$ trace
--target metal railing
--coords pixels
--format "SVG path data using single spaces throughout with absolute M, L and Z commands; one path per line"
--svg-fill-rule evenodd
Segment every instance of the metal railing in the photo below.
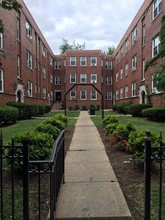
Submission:
M 9 211 L 10 213 L 10 219 L 16 219 L 15 211 L 16 209 L 16 201 L 17 199 L 15 193 L 15 160 L 19 158 L 22 160 L 23 171 L 22 174 L 22 201 L 23 199 L 22 206 L 22 220 L 30 220 L 34 216 L 30 216 L 29 210 L 30 202 L 30 188 L 31 180 L 37 179 L 37 181 L 35 180 L 35 192 L 37 192 L 37 204 L 35 207 L 36 219 L 40 220 L 46 218 L 42 216 L 43 206 L 43 201 L 45 201 L 48 197 L 49 201 L 47 201 L 48 205 L 47 216 L 48 214 L 50 220 L 55 220 L 55 215 L 57 198 L 61 183 L 64 182 L 64 131 L 62 131 L 54 143 L 52 153 L 49 160 L 29 161 L 28 141 L 26 139 L 22 146 L 16 146 L 13 140 L 11 146 L 3 146 L 2 135 L 1 131 L 0 138 L 0 199 L 1 204 L 0 207 L 0 214 L 1 220 L 5 220 L 6 219 L 4 211 L 4 201 L 6 190 L 8 187 L 11 191 L 11 206 Z M 7 159 L 9 165 L 10 163 L 10 167 L 7 171 L 10 172 L 10 187 L 5 185 L 4 177 L 6 170 L 4 163 Z M 46 195 L 46 199 L 42 194 L 45 190 L 45 186 L 42 181 L 44 175 L 48 181 L 49 186 L 47 192 L 50 195 Z M 10 157 L 8 153 L 10 149 Z M 19 148 L 19 154 L 17 153 Z
M 144 209 L 145 207 L 144 214 L 144 220 L 150 220 L 151 218 L 151 166 L 153 161 L 156 161 L 159 165 L 159 192 L 158 211 L 158 218 L 156 219 L 161 220 L 165 218 L 162 215 L 162 199 L 163 193 L 162 195 L 163 181 L 163 162 L 165 159 L 165 146 L 163 146 L 162 135 L 162 133 L 160 133 L 160 137 L 159 139 L 160 145 L 155 147 L 153 146 L 151 146 L 151 137 L 150 132 L 146 132 L 147 135 L 145 141 L 145 163 L 144 167 L 145 181 L 145 204 Z

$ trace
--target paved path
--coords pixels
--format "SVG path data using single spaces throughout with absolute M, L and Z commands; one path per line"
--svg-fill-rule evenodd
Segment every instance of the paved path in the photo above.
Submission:
M 65 184 L 63 184 L 61 188 L 57 205 L 57 211 L 56 218 L 61 220 L 68 219 L 111 219 L 115 220 L 120 219 L 125 220 L 132 219 L 131 215 L 121 190 L 118 183 L 115 175 L 105 151 L 105 149 L 97 129 L 94 125 L 90 118 L 87 111 L 81 111 L 80 115 L 76 124 L 75 130 L 70 147 L 69 151 L 67 153 L 65 161 Z

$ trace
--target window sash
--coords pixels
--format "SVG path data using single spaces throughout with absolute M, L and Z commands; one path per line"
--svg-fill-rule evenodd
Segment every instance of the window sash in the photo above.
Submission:
M 3 71 L 4 70 L 0 69 L 0 92 L 4 92 L 4 78 Z
M 76 83 L 76 74 L 71 73 L 70 76 L 70 83 Z
M 76 66 L 76 57 L 70 57 L 70 66 Z
M 28 81 L 27 88 L 27 92 L 29 97 L 32 97 L 32 82 Z
M 132 97 L 135 97 L 137 94 L 137 88 L 136 83 L 132 83 Z
M 31 53 L 27 51 L 27 68 L 28 66 L 31 70 L 32 68 L 32 54 Z
M 80 91 L 80 96 L 81 100 L 86 100 L 86 91 Z
M 97 93 L 94 89 L 92 92 L 91 90 L 91 100 L 96 100 L 97 98 Z
M 159 53 L 160 49 L 160 37 L 158 36 L 156 37 L 152 40 L 152 57 L 154 57 Z
M 97 57 L 91 57 L 91 66 L 96 66 L 97 64 Z
M 32 39 L 32 28 L 31 24 L 27 21 L 26 22 L 26 34 L 29 39 Z
M 86 77 L 86 74 L 81 74 L 80 77 L 80 83 L 86 83 L 87 80 L 86 79 L 87 75 Z
M 97 83 L 97 74 L 91 74 L 91 83 Z
M 80 65 L 82 66 L 86 66 L 86 57 L 80 57 Z
M 20 60 L 20 56 L 17 56 L 17 77 L 21 78 L 21 73 Z
M 0 33 L 0 47 L 2 50 L 3 46 L 3 35 L 4 34 Z
M 70 93 L 70 97 L 71 101 L 72 99 L 76 99 L 76 91 L 75 90 L 71 90 Z

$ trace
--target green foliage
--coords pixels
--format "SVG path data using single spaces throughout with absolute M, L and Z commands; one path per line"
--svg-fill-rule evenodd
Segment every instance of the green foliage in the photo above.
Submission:
M 86 111 L 87 109 L 86 105 L 83 105 L 81 108 L 82 111 Z
M 108 115 L 110 116 L 105 117 L 105 119 L 103 121 L 103 127 L 105 127 L 109 124 L 116 123 L 118 123 L 118 119 L 114 116 Z
M 61 121 L 66 125 L 67 125 L 68 120 L 67 116 L 66 116 L 62 114 L 57 114 L 53 117 L 55 117 Z
M 0 124 L 3 123 L 5 124 L 11 122 L 15 123 L 17 120 L 18 115 L 18 111 L 17 108 L 10 106 L 0 106 Z
M 51 110 L 51 106 L 49 105 L 45 105 L 45 113 L 49 113 Z
M 108 55 L 112 55 L 115 49 L 115 46 L 110 46 L 109 48 L 108 46 L 108 51 L 105 53 Z
M 42 123 L 36 127 L 35 131 L 44 133 L 48 133 L 48 134 L 52 135 L 54 142 L 58 136 L 60 132 L 60 131 L 57 127 L 50 125 L 52 124 L 46 124 Z
M 159 69 L 154 71 L 153 74 L 153 81 L 154 85 L 158 90 L 159 91 L 165 91 L 165 59 L 162 59 L 162 62 L 159 64 L 158 65 Z
M 91 109 L 95 109 L 95 105 L 93 104 L 91 104 L 89 108 Z
M 96 110 L 99 111 L 100 111 L 100 105 L 98 103 L 96 106 Z
M 49 118 L 44 121 L 43 124 L 49 124 L 58 128 L 60 131 L 64 129 L 65 127 L 65 123 L 63 122 L 59 119 L 57 119 L 59 118 L 55 116 L 57 115 L 54 116 Z
M 142 110 L 148 108 L 152 107 L 152 105 L 150 104 L 133 104 L 129 106 L 129 110 L 130 114 L 134 117 L 142 117 L 143 115 L 142 114 Z
M 160 106 L 162 107 L 157 107 L 145 109 L 142 111 L 143 117 L 145 117 L 153 121 L 156 121 L 161 122 L 165 121 L 165 106 Z
M 74 110 L 79 110 L 80 109 L 79 105 L 76 105 L 74 108 Z
M 105 125 L 106 133 L 105 135 L 107 136 L 113 134 L 113 133 L 116 129 L 119 124 L 117 123 L 111 123 L 113 124 L 108 124 L 106 127 Z
M 63 53 L 67 50 L 81 50 L 85 49 L 85 41 L 84 44 L 82 44 L 76 43 L 74 40 L 72 44 L 69 43 L 68 40 L 67 40 L 63 38 L 62 37 L 62 41 L 63 41 L 59 48 L 61 54 L 62 53 Z
M 18 135 L 13 136 L 14 142 L 18 147 L 18 145 L 22 145 L 24 140 L 28 140 L 29 148 L 29 159 L 32 160 L 44 160 L 49 159 L 53 145 L 54 141 L 52 135 L 45 133 L 39 132 L 33 131 L 35 132 L 28 132 L 24 134 Z M 22 159 L 18 157 L 19 158 L 15 158 L 15 169 L 18 170 L 22 170 Z M 16 154 L 19 155 L 21 154 L 20 149 L 21 148 L 16 148 L 15 151 Z M 9 155 L 11 155 L 11 149 L 9 149 L 8 154 Z M 11 160 L 8 160 L 10 165 L 11 161 Z
M 70 110 L 68 111 L 72 111 L 73 109 L 73 107 L 71 105 L 68 109 Z
M 117 111 L 115 112 L 126 114 L 127 113 L 125 109 L 126 106 L 129 106 L 133 103 L 131 102 L 127 102 L 125 103 L 117 104 L 112 106 L 113 111 Z

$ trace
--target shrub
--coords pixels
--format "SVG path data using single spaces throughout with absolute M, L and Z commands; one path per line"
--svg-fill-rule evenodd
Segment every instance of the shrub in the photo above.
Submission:
M 105 127 L 109 124 L 114 123 L 118 123 L 118 119 L 114 116 L 109 115 L 109 116 L 106 117 L 103 121 L 103 127 Z
M 45 113 L 47 113 L 51 111 L 51 106 L 49 105 L 45 105 Z
M 132 104 L 129 108 L 130 114 L 134 117 L 142 117 L 143 115 L 142 114 L 142 110 L 148 108 L 152 107 L 152 105 L 150 104 Z
M 90 109 L 95 109 L 95 107 L 92 103 L 90 106 Z
M 38 105 L 38 115 L 44 115 L 44 114 L 46 111 L 46 106 L 44 105 Z
M 36 132 L 28 132 L 25 134 L 13 136 L 14 142 L 17 146 L 22 145 L 25 138 L 28 140 L 29 150 L 29 159 L 32 160 L 44 160 L 49 159 L 52 149 L 54 142 L 52 135 L 46 133 Z M 22 159 L 18 157 L 16 158 L 15 159 L 15 169 L 18 170 L 22 170 Z M 16 148 L 15 151 L 16 154 L 19 155 L 21 154 L 20 149 L 21 148 Z M 11 155 L 11 151 L 9 148 L 8 155 Z M 12 160 L 8 160 L 10 164 L 11 161 Z
M 60 120 L 66 125 L 67 125 L 68 118 L 66 118 L 68 117 L 62 114 L 57 114 L 53 117 L 55 117 Z
M 117 111 L 115 112 L 126 114 L 125 109 L 126 106 L 129 106 L 133 103 L 131 102 L 128 102 L 124 103 L 113 105 L 112 109 L 114 110 L 112 111 Z
M 73 109 L 73 107 L 71 105 L 69 108 L 69 111 L 72 111 Z
M 142 111 L 143 117 L 145 117 L 153 121 L 159 121 L 157 122 L 165 121 L 165 106 L 163 106 L 161 107 L 151 108 L 145 109 Z
M 63 123 L 61 120 L 59 120 L 56 116 L 52 116 L 54 117 L 51 117 L 47 119 L 42 123 L 45 124 L 51 124 L 53 126 L 57 127 L 60 131 L 64 129 L 65 127 L 64 121 Z
M 113 133 L 116 129 L 118 125 L 118 123 L 111 123 L 113 124 L 109 124 L 105 127 L 106 131 L 106 135 L 105 133 L 106 136 L 113 134 Z
M 123 140 L 128 140 L 129 132 L 125 127 L 124 125 L 119 125 L 113 133 L 117 140 L 119 142 Z
M 9 106 L 0 106 L 0 124 L 3 123 L 5 124 L 11 122 L 15 123 L 17 120 L 18 115 L 18 111 L 17 108 Z
M 44 133 L 48 133 L 48 134 L 52 135 L 52 136 L 54 140 L 55 141 L 58 136 L 58 135 L 60 132 L 60 131 L 57 127 L 50 125 L 52 124 L 46 124 L 42 123 L 36 127 L 35 131 Z
M 100 105 L 98 103 L 96 106 L 96 110 L 99 111 L 100 111 Z
M 79 110 L 80 109 L 79 105 L 76 105 L 74 108 L 74 110 Z
M 82 111 L 86 111 L 87 109 L 86 105 L 83 105 L 81 109 Z

